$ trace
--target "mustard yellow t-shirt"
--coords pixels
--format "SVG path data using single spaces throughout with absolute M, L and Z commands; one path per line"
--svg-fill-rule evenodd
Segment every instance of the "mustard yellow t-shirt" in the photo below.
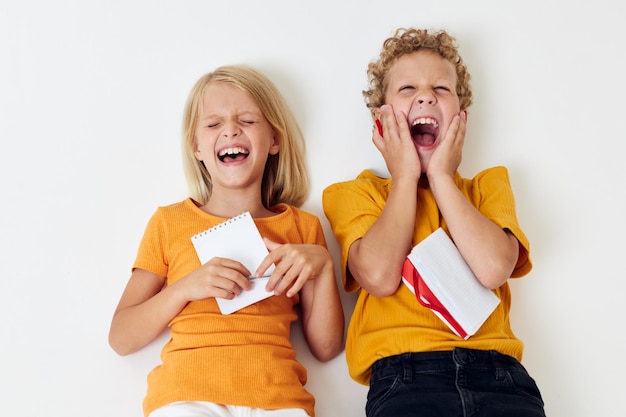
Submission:
M 391 186 L 391 179 L 379 177 L 366 169 L 354 180 L 332 184 L 323 191 L 323 207 L 341 249 L 341 263 L 344 287 L 348 291 L 360 291 L 348 328 L 346 344 L 346 358 L 351 377 L 358 382 L 368 386 L 371 375 L 371 367 L 378 359 L 407 352 L 442 351 L 460 347 L 489 350 L 493 349 L 521 360 L 523 345 L 510 328 L 509 315 L 511 300 L 510 289 L 507 282 L 494 291 L 502 302 L 478 331 L 466 341 L 458 337 L 430 310 L 420 305 L 415 296 L 405 285 L 401 285 L 393 295 L 382 298 L 372 296 L 362 289 L 350 275 L 347 266 L 348 251 L 352 243 L 363 236 L 379 217 L 385 205 Z M 512 276 L 517 277 L 527 274 L 531 268 L 528 240 L 518 225 L 515 209 L 515 203 L 506 167 L 493 167 L 482 172 L 472 179 L 465 179 L 456 173 L 454 182 L 467 199 L 485 216 L 501 227 L 510 230 L 520 242 L 520 257 Z M 447 231 L 447 227 L 440 213 L 428 184 L 420 182 L 417 198 L 416 224 L 413 239 L 414 246 L 440 227 Z
M 161 352 L 162 363 L 148 375 L 148 388 L 143 407 L 146 416 L 157 408 L 175 401 L 201 401 L 266 409 L 299 408 L 314 416 L 314 398 L 304 387 L 307 377 L 305 368 L 296 360 L 296 353 L 290 341 L 290 325 L 298 317 L 294 307 L 300 301 L 298 296 L 289 298 L 284 295 L 272 296 L 228 315 L 222 315 L 214 298 L 191 302 L 169 323 L 171 338 Z M 167 277 L 168 286 L 201 265 L 191 241 L 192 236 L 226 220 L 203 212 L 192 199 L 187 199 L 172 205 L 158 208 L 146 227 L 134 266 Z M 272 209 L 278 213 L 273 217 L 253 219 L 261 235 L 279 243 L 302 243 L 326 245 L 320 222 L 316 216 L 285 204 L 280 204 Z

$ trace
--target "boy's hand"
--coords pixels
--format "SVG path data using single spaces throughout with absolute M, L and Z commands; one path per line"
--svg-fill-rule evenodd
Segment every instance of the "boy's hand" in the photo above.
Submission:
M 462 152 L 466 131 L 467 115 L 466 111 L 462 111 L 455 116 L 448 127 L 443 140 L 439 144 L 433 153 L 427 170 L 427 174 L 430 180 L 435 177 L 444 175 L 452 177 L 458 169 L 462 160 Z
M 405 177 L 409 177 L 417 181 L 421 174 L 421 166 L 418 154 L 413 142 L 408 124 L 406 115 L 402 113 L 395 114 L 391 105 L 384 105 L 375 111 L 375 116 L 382 127 L 383 135 L 380 135 L 379 129 L 375 128 L 372 137 L 372 141 L 384 158 L 387 168 L 394 180 Z
M 256 276 L 262 275 L 273 262 L 275 267 L 266 286 L 266 291 L 273 291 L 275 295 L 279 295 L 287 290 L 287 296 L 291 297 L 298 293 L 307 281 L 320 275 L 328 270 L 333 268 L 333 264 L 331 256 L 323 246 L 312 244 L 280 244 L 264 238 L 266 246 L 270 252 L 258 268 L 256 272 Z

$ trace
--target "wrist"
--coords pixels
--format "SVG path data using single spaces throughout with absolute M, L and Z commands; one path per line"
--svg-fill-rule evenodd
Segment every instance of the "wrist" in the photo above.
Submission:
M 454 175 L 450 175 L 446 173 L 436 173 L 434 174 L 427 174 L 428 180 L 430 186 L 433 190 L 438 187 L 443 187 L 447 185 L 456 187 L 454 180 Z

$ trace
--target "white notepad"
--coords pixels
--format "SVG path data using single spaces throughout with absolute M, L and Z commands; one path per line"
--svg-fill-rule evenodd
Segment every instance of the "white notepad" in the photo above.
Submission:
M 442 228 L 438 229 L 414 247 L 407 259 L 417 272 L 412 274 L 412 268 L 408 268 L 406 263 L 403 272 L 403 281 L 416 296 L 421 304 L 429 308 L 459 336 L 466 339 L 473 335 L 491 314 L 500 302 L 499 298 L 490 290 L 483 286 L 474 275 L 454 243 Z
M 220 257 L 232 259 L 241 262 L 252 274 L 267 255 L 268 251 L 256 226 L 249 212 L 244 212 L 192 237 L 191 239 L 201 264 L 204 264 L 214 257 Z M 215 298 L 222 314 L 230 314 L 242 308 L 269 297 L 274 294 L 265 290 L 265 286 L 270 278 L 256 278 L 252 280 L 253 288 L 242 292 L 231 300 Z M 272 264 L 264 274 L 268 275 L 275 269 Z

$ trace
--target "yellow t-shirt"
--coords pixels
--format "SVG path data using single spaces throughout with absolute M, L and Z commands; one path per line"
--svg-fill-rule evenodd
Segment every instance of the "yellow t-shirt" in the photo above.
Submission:
M 272 296 L 228 315 L 222 315 L 214 298 L 191 302 L 169 323 L 171 338 L 161 352 L 162 363 L 149 373 L 147 394 L 144 400 L 144 412 L 146 416 L 157 408 L 175 401 L 202 401 L 264 409 L 299 408 L 314 416 L 314 398 L 304 387 L 307 377 L 305 368 L 296 360 L 296 353 L 290 341 L 290 325 L 298 317 L 294 307 L 300 301 L 298 296 L 289 298 L 284 295 Z M 187 199 L 172 205 L 158 208 L 146 227 L 134 266 L 167 277 L 168 286 L 199 267 L 200 263 L 191 241 L 192 236 L 226 220 L 203 212 L 192 199 Z M 261 235 L 279 243 L 304 243 L 326 245 L 321 224 L 316 216 L 285 204 L 280 204 L 272 209 L 278 213 L 273 217 L 253 219 Z
M 507 282 L 494 291 L 502 302 L 478 331 L 466 341 L 458 337 L 430 310 L 420 305 L 415 296 L 405 285 L 401 285 L 393 295 L 382 298 L 375 297 L 360 288 L 347 269 L 347 255 L 352 243 L 363 236 L 379 217 L 385 205 L 391 186 L 391 179 L 378 177 L 369 170 L 365 170 L 354 180 L 333 184 L 325 189 L 323 195 L 323 207 L 341 249 L 341 263 L 344 287 L 348 291 L 360 291 L 348 328 L 346 344 L 346 357 L 351 377 L 358 382 L 368 386 L 371 375 L 371 367 L 378 359 L 407 352 L 441 351 L 460 347 L 489 350 L 493 349 L 521 360 L 523 345 L 511 330 L 509 319 L 510 303 L 510 289 Z M 518 225 L 515 209 L 515 203 L 506 167 L 495 167 L 482 172 L 472 179 L 462 178 L 457 172 L 454 182 L 467 199 L 485 216 L 504 229 L 509 229 L 520 241 L 520 257 L 512 277 L 524 276 L 531 268 L 528 240 Z M 420 182 L 417 198 L 416 224 L 413 239 L 413 246 L 440 227 L 447 231 L 447 227 L 439 211 L 432 193 L 427 184 Z

